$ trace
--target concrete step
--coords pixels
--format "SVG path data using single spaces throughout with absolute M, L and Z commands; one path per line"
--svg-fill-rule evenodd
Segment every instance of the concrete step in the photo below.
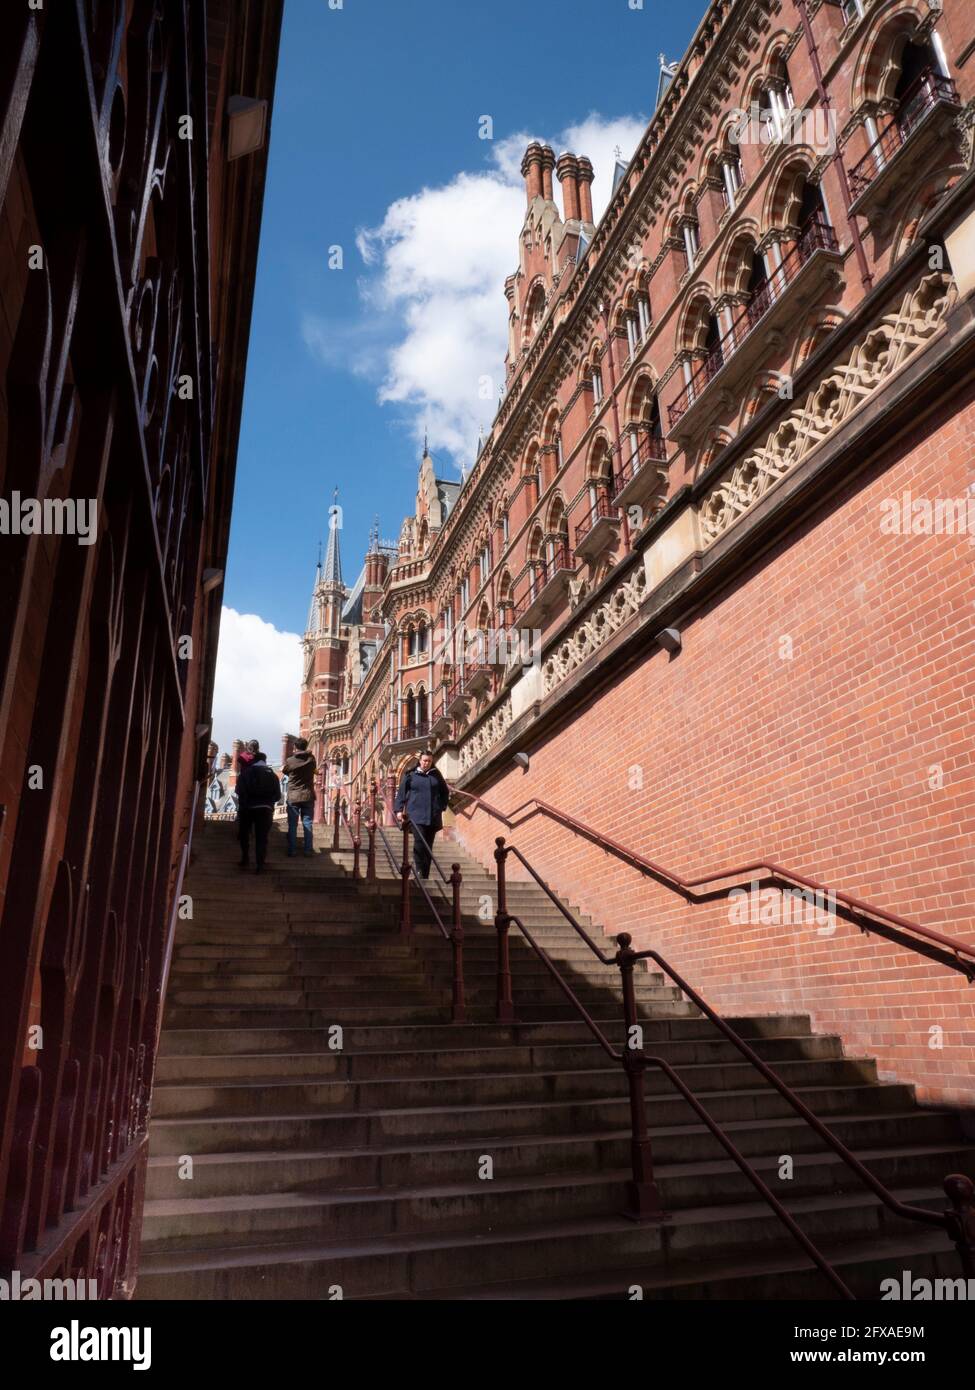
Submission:
M 189 1080 L 196 1081 L 317 1075 L 359 1078 L 409 1076 L 419 1071 L 458 1074 L 502 1068 L 507 1071 L 579 1069 L 600 1066 L 619 1068 L 596 1042 L 531 1047 L 518 1045 L 442 1050 L 365 1051 L 333 1050 L 298 1052 L 167 1054 L 157 1059 L 156 1082 Z M 693 1063 L 718 1064 L 741 1059 L 730 1043 L 716 1039 L 658 1042 L 653 1050 L 676 1067 Z M 772 1063 L 799 1057 L 825 1059 L 842 1057 L 839 1038 L 819 1037 L 758 1041 L 755 1048 L 765 1061 Z
M 191 1154 L 276 1148 L 360 1147 L 369 1143 L 385 1144 L 398 1141 L 565 1133 L 620 1129 L 629 1122 L 629 1107 L 623 1076 L 619 1077 L 619 1094 L 588 1098 L 562 1097 L 545 1100 L 421 1106 L 400 1105 L 369 1111 L 307 1109 L 293 1113 L 225 1114 L 171 1117 L 154 1115 L 150 1135 L 150 1152 Z M 906 1109 L 913 1099 L 909 1088 L 897 1085 L 812 1087 L 797 1092 L 818 1117 L 880 1113 Z M 741 1119 L 766 1120 L 792 1115 L 791 1107 L 776 1092 L 766 1089 L 700 1093 L 697 1098 L 718 1124 Z M 648 1125 L 655 1127 L 687 1123 L 687 1102 L 678 1094 L 648 1096 Z
M 508 1177 L 495 1172 L 489 1181 L 476 1178 L 482 1158 L 463 1182 L 399 1188 L 388 1183 L 369 1191 L 297 1192 L 203 1197 L 189 1191 L 178 1198 L 147 1201 L 143 1234 L 144 1250 L 202 1249 L 213 1243 L 226 1244 L 228 1237 L 283 1240 L 317 1233 L 329 1241 L 408 1232 L 461 1230 L 472 1224 L 479 1229 L 553 1222 L 600 1215 L 624 1202 L 629 1169 Z M 744 1173 L 728 1159 L 690 1165 L 662 1166 L 654 1170 L 663 1203 L 668 1212 L 722 1204 L 754 1203 L 755 1189 Z M 806 1155 L 795 1162 L 793 1178 L 786 1185 L 778 1177 L 778 1158 L 764 1154 L 751 1164 L 776 1194 L 788 1201 L 852 1188 L 849 1171 L 835 1155 Z M 875 1178 L 892 1187 L 916 1186 L 957 1167 L 965 1152 L 946 1148 L 923 1148 L 913 1151 L 873 1151 L 863 1156 Z M 707 1242 L 710 1247 L 717 1243 L 712 1233 Z
M 365 1110 L 432 1105 L 490 1105 L 563 1099 L 584 1100 L 620 1095 L 623 1084 L 622 1069 L 611 1065 L 578 1070 L 468 1072 L 424 1076 L 418 1067 L 413 1074 L 387 1077 L 309 1079 L 296 1081 L 274 1076 L 247 1081 L 157 1083 L 153 1099 L 154 1117 L 211 1115 L 288 1114 L 325 1110 Z M 875 1063 L 838 1059 L 822 1061 L 782 1061 L 775 1068 L 781 1080 L 794 1088 L 869 1084 L 875 1078 Z M 755 1082 L 754 1069 L 744 1063 L 694 1064 L 678 1068 L 681 1079 L 695 1094 L 747 1088 Z M 671 1084 L 664 1074 L 652 1069 L 644 1077 L 648 1095 L 672 1094 Z
M 398 1186 L 463 1181 L 476 1172 L 484 1151 L 484 1140 L 458 1140 L 315 1150 L 219 1152 L 194 1155 L 192 1184 L 180 1177 L 182 1154 L 157 1154 L 149 1160 L 149 1195 L 154 1198 L 222 1195 L 251 1192 L 327 1192 L 335 1189 Z M 506 1176 L 623 1169 L 630 1160 L 630 1134 L 628 1129 L 543 1135 L 494 1136 L 489 1142 L 495 1173 Z M 910 1152 L 926 1145 L 932 1150 L 956 1152 L 964 1141 L 955 1115 L 915 1110 L 888 1114 L 833 1117 L 832 1133 L 861 1157 L 868 1149 L 891 1150 L 900 1145 Z M 785 1154 L 823 1157 L 830 1152 L 798 1116 L 762 1121 L 728 1121 L 727 1131 L 741 1153 L 749 1159 Z M 708 1130 L 700 1123 L 657 1127 L 651 1134 L 655 1166 L 703 1164 L 725 1155 Z
M 515 1228 L 379 1235 L 351 1242 L 307 1240 L 278 1244 L 225 1246 L 207 1250 L 145 1253 L 136 1298 L 167 1298 L 179 1286 L 182 1298 L 322 1298 L 323 1291 L 338 1285 L 344 1297 L 407 1296 L 550 1276 L 553 1271 L 573 1270 L 582 1274 L 607 1268 L 663 1270 L 676 1258 L 685 1262 L 693 1250 L 702 1258 L 740 1256 L 743 1250 L 787 1250 L 793 1243 L 765 1204 L 745 1203 L 731 1207 L 704 1207 L 676 1213 L 664 1224 L 631 1223 L 619 1216 L 593 1216 Z M 863 1196 L 830 1194 L 790 1200 L 788 1206 L 812 1239 L 874 1241 L 891 1231 L 903 1240 L 906 1225 Z M 902 1201 L 935 1205 L 944 1199 L 934 1188 L 903 1189 L 894 1194 Z
M 353 1025 L 343 1030 L 343 1046 L 349 1050 L 381 1053 L 406 1049 L 442 1053 L 457 1049 L 487 1049 L 499 1046 L 531 1047 L 575 1042 L 589 1044 L 593 1036 L 579 1018 L 560 1021 L 502 1024 L 496 1022 L 453 1024 L 436 1020 L 430 1024 L 400 1025 Z M 325 1051 L 331 1047 L 331 1036 L 326 1028 L 307 1026 L 287 1029 L 265 1028 L 165 1029 L 161 1036 L 160 1057 L 189 1052 Z M 711 1021 L 698 1014 L 694 1013 L 652 1020 L 643 1024 L 646 1046 L 673 1041 L 716 1041 L 720 1036 Z M 731 1018 L 726 1020 L 739 1036 L 753 1044 L 772 1039 L 792 1038 L 813 1039 L 808 1016 L 782 1016 L 767 1018 Z M 622 1020 L 614 1012 L 602 1011 L 594 1015 L 612 1043 L 625 1041 Z

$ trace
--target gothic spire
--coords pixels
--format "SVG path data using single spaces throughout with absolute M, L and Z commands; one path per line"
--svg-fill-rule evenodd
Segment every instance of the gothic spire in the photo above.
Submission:
M 340 587 L 342 583 L 341 563 L 339 545 L 339 534 L 341 511 L 337 505 L 338 489 L 336 486 L 333 495 L 333 504 L 329 512 L 329 536 L 322 582 L 326 585 Z

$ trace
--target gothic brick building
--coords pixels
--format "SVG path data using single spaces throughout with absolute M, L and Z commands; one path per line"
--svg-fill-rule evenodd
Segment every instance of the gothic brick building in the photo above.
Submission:
M 101 1297 L 127 1297 L 133 1290 L 148 1153 L 147 1128 L 161 1010 L 195 806 L 204 792 L 214 670 L 282 0 L 79 0 L 45 5 L 5 4 L 0 13 L 0 676 L 0 1273 L 18 1270 L 24 1278 L 96 1280 Z M 16 499 L 41 505 L 58 524 L 31 535 L 11 525 Z M 83 503 L 97 523 L 81 542 L 63 523 Z
M 403 524 L 395 554 L 373 542 L 355 587 L 343 587 L 334 529 L 306 632 L 302 724 L 325 768 L 325 793 L 363 799 L 429 744 L 458 792 L 475 793 L 520 825 L 518 842 L 565 893 L 641 946 L 655 945 L 724 1012 L 804 1011 L 927 1096 L 971 1100 L 975 1029 L 971 992 L 946 951 L 918 950 L 911 923 L 972 943 L 975 662 L 971 487 L 975 478 L 975 56 L 967 0 L 713 0 L 682 60 L 664 71 L 656 111 L 596 225 L 587 157 L 532 143 L 524 155 L 526 208 L 514 272 L 504 284 L 510 326 L 503 401 L 463 484 L 443 483 L 423 456 L 415 512 Z M 752 914 L 740 921 L 710 887 L 754 880 L 771 860 L 878 909 L 827 933 Z M 455 834 L 486 863 L 504 823 L 482 804 L 457 796 Z M 662 867 L 651 877 L 544 808 L 570 814 Z M 870 928 L 895 916 L 907 924 L 896 941 Z

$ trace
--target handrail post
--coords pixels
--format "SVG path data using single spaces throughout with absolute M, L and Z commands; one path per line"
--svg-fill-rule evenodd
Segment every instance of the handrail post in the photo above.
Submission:
M 371 778 L 369 786 L 368 817 L 367 826 L 369 834 L 369 842 L 367 860 L 367 880 L 373 882 L 376 878 L 376 838 L 377 816 L 377 786 L 375 778 Z
M 463 957 L 464 934 L 461 916 L 461 891 L 462 877 L 459 864 L 453 862 L 450 879 L 452 890 L 453 913 L 451 935 L 451 942 L 453 961 L 453 998 L 452 1021 L 459 1024 L 466 1022 L 466 1010 Z
M 647 1061 L 642 1045 L 642 1030 L 638 1021 L 634 981 L 635 954 L 631 948 L 631 935 L 622 932 L 616 939 L 619 947 L 617 961 L 621 974 L 624 1012 L 625 1034 L 621 1051 L 623 1066 L 628 1081 L 631 1122 L 631 1150 L 632 1178 L 627 1184 L 627 1205 L 623 1214 L 635 1221 L 664 1220 L 659 1192 L 653 1174 L 651 1141 L 648 1133 L 644 1079 Z M 641 1046 L 634 1045 L 639 1038 Z
M 360 876 L 361 815 L 362 810 L 360 797 L 357 791 L 351 827 L 353 843 L 353 880 L 358 880 Z
M 401 934 L 410 934 L 412 930 L 409 875 L 411 871 L 409 844 L 409 818 L 404 814 L 402 826 L 403 834 L 403 847 L 401 869 L 401 903 L 400 930 Z
M 505 872 L 506 849 L 504 837 L 497 837 L 494 856 L 497 868 L 498 899 L 495 920 L 498 941 L 497 996 L 496 1017 L 499 1022 L 514 1022 L 509 934 L 510 920 L 507 910 Z
M 332 847 L 333 851 L 339 850 L 340 820 L 340 800 L 341 794 L 340 790 L 336 790 L 333 811 L 333 840 Z
M 970 1280 L 975 1279 L 975 1185 L 966 1175 L 952 1174 L 945 1179 L 944 1189 L 951 1203 L 951 1210 L 945 1212 L 950 1235 L 955 1243 L 962 1265 L 964 1275 Z

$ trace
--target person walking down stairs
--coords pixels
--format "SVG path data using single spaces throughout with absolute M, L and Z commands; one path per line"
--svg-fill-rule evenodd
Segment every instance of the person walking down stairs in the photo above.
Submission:
M 307 739 L 299 738 L 294 741 L 294 753 L 283 763 L 282 772 L 288 779 L 286 804 L 288 821 L 288 857 L 295 857 L 297 853 L 297 828 L 300 820 L 303 828 L 303 851 L 306 856 L 313 856 L 313 815 L 315 803 L 315 777 L 317 766 L 316 759 L 308 750 Z
M 274 806 L 281 801 L 281 789 L 278 777 L 267 764 L 266 755 L 259 749 L 253 760 L 240 776 L 237 783 L 238 803 L 238 815 L 242 817 L 240 836 L 241 854 L 240 867 L 249 866 L 249 847 L 250 829 L 253 825 L 255 844 L 255 872 L 260 874 L 264 865 Z
M 395 799 L 394 808 L 400 825 L 407 816 L 418 833 L 414 837 L 414 867 L 418 878 L 429 878 L 434 837 L 443 825 L 442 815 L 449 802 L 449 789 L 442 775 L 433 765 L 433 755 L 425 750 L 420 756 L 418 765 L 404 773 Z

